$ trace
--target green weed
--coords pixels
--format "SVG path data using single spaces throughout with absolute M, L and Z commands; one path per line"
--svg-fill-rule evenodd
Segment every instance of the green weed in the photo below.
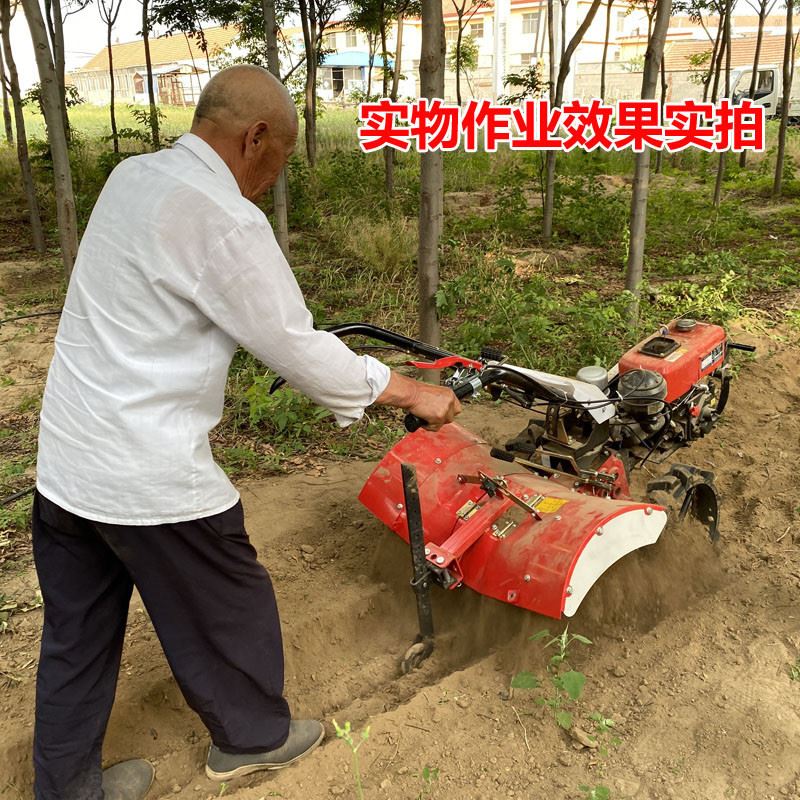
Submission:
M 370 726 L 364 727 L 357 739 L 351 728 L 351 724 L 348 720 L 341 727 L 334 718 L 332 721 L 336 732 L 337 738 L 343 740 L 350 750 L 352 755 L 352 767 L 354 783 L 358 800 L 363 800 L 364 796 L 361 775 L 359 757 L 358 752 L 362 745 L 368 741 L 370 733 Z
M 538 698 L 536 702 L 549 708 L 552 712 L 556 723 L 565 730 L 569 730 L 573 724 L 573 715 L 569 708 L 581 697 L 587 678 L 582 672 L 569 668 L 568 658 L 571 648 L 576 642 L 586 645 L 593 644 L 588 638 L 578 634 L 570 634 L 567 625 L 562 633 L 552 638 L 548 630 L 542 630 L 530 637 L 531 641 L 549 639 L 544 645 L 545 650 L 551 649 L 555 651 L 550 657 L 547 667 L 547 679 L 550 685 L 550 695 Z M 531 672 L 521 672 L 514 676 L 511 683 L 512 688 L 529 689 L 539 688 L 542 684 Z

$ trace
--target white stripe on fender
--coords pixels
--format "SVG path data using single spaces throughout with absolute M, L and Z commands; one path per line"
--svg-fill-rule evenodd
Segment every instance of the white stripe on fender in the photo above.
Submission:
M 602 525 L 602 535 L 595 533 L 588 542 L 578 558 L 568 582 L 568 587 L 563 610 L 564 615 L 570 617 L 574 615 L 588 591 L 605 571 L 618 560 L 634 550 L 655 543 L 666 525 L 667 515 L 665 511 L 653 507 L 650 514 L 646 514 L 645 507 L 622 512 Z

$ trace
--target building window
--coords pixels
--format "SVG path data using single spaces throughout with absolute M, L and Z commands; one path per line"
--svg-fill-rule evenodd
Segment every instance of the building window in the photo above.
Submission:
M 621 34 L 624 32 L 625 20 L 627 13 L 625 12 L 617 12 L 616 21 L 616 30 L 617 34 Z
M 469 34 L 472 38 L 477 40 L 483 38 L 484 34 L 484 24 L 482 20 L 478 22 L 471 22 L 469 29 Z
M 337 37 L 335 32 L 331 32 L 324 35 L 324 48 L 331 50 L 337 50 L 337 43 L 336 39 Z
M 522 15 L 522 31 L 523 35 L 532 35 L 535 39 L 538 38 L 540 13 L 527 13 Z
M 535 53 L 522 53 L 520 57 L 520 62 L 522 66 L 526 66 L 535 65 L 537 62 L 537 57 Z
M 357 46 L 357 35 L 355 30 L 347 30 L 345 36 L 345 43 L 346 47 L 351 48 Z
M 457 42 L 458 34 L 458 27 L 453 25 L 449 25 L 445 27 L 445 37 L 447 44 L 454 44 Z

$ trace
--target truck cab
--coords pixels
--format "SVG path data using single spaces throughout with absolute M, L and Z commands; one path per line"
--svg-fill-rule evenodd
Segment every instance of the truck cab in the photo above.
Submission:
M 782 67 L 775 65 L 759 65 L 755 92 L 753 101 L 765 108 L 765 118 L 774 118 L 780 115 L 783 95 L 782 76 Z M 734 102 L 738 103 L 749 97 L 753 71 L 751 67 L 739 67 L 731 71 L 731 97 Z M 800 81 L 793 81 L 790 103 L 789 114 L 791 120 L 796 123 L 800 117 Z

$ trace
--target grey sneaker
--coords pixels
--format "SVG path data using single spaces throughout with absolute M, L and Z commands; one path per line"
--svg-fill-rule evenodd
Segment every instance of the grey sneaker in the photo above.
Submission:
M 209 750 L 206 767 L 206 775 L 212 780 L 225 781 L 263 770 L 275 770 L 288 766 L 314 750 L 321 742 L 325 736 L 323 724 L 315 720 L 291 720 L 288 739 L 281 747 L 267 752 L 251 754 L 234 754 L 224 753 L 212 744 Z
M 153 766 L 147 761 L 140 759 L 135 759 L 118 763 L 104 770 L 102 777 L 102 784 L 105 800 L 142 800 L 149 790 L 153 782 L 155 772 Z

